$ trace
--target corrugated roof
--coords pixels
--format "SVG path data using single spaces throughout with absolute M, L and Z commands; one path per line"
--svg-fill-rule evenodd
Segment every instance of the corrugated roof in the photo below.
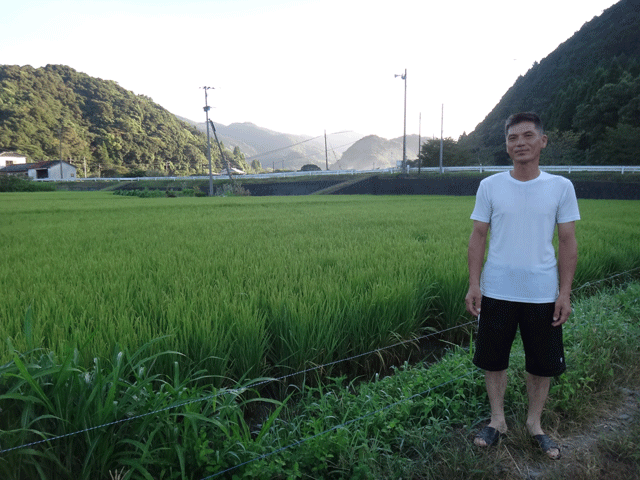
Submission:
M 26 155 L 23 155 L 16 152 L 7 151 L 5 152 L 0 152 L 0 157 L 15 157 L 26 158 Z
M 54 166 L 59 165 L 60 161 L 56 160 L 57 161 L 45 161 L 34 163 L 17 164 L 11 165 L 5 167 L 0 169 L 0 171 L 9 173 L 24 172 L 33 169 L 39 169 L 50 168 Z M 68 163 L 63 161 L 63 163 Z

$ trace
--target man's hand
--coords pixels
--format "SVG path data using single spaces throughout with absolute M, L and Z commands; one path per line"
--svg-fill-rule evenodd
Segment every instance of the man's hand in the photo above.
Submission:
M 565 323 L 570 315 L 571 313 L 570 294 L 560 294 L 555 303 L 555 308 L 553 316 L 553 321 L 552 326 L 557 327 Z
M 476 317 L 480 314 L 482 294 L 479 286 L 470 286 L 467 294 L 465 298 L 466 310 L 472 315 Z

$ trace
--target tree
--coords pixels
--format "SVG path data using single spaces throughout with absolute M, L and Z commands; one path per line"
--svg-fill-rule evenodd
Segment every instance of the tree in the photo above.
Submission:
M 301 171 L 321 171 L 321 168 L 318 166 L 314 164 L 307 164 L 303 166 L 302 166 L 300 170 Z
M 260 161 L 256 159 L 252 161 L 251 165 L 251 169 L 255 172 L 259 173 L 263 171 L 263 168 Z
M 590 164 L 603 165 L 640 165 L 640 128 L 625 124 L 620 124 L 615 128 L 607 127 L 601 141 L 596 144 L 588 153 L 588 160 Z
M 455 141 L 452 137 L 448 137 L 443 140 L 443 166 L 454 166 L 469 165 L 471 160 L 470 152 L 460 143 Z M 440 162 L 440 139 L 434 138 L 430 138 L 421 145 L 420 156 L 421 167 L 438 167 Z M 413 167 L 417 167 L 417 161 L 410 161 L 409 164 Z
M 581 135 L 570 130 L 568 131 L 560 132 L 557 130 L 547 131 L 548 143 L 546 147 L 543 151 L 541 162 L 546 165 L 571 165 L 584 164 L 586 158 L 584 154 L 578 147 L 580 136 Z

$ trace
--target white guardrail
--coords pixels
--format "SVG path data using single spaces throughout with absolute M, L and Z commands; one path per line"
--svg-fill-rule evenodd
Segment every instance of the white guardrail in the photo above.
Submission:
M 389 168 L 385 169 L 365 170 L 332 170 L 285 172 L 233 175 L 234 177 L 246 179 L 282 178 L 335 175 L 376 174 L 387 174 L 400 173 L 402 168 Z M 567 166 L 541 165 L 540 170 L 551 172 L 617 172 L 621 173 L 640 172 L 640 166 Z M 202 180 L 209 179 L 208 175 L 193 176 L 153 177 L 122 177 L 118 178 L 104 177 L 75 178 L 75 181 L 129 181 L 152 180 Z M 510 170 L 513 166 L 484 166 L 459 166 L 443 167 L 443 172 L 497 172 Z M 440 167 L 421 167 L 420 172 L 440 172 Z M 214 174 L 212 178 L 223 180 L 229 177 L 225 174 Z M 39 179 L 35 181 L 71 181 L 68 179 Z M 418 167 L 408 169 L 410 173 L 418 173 Z

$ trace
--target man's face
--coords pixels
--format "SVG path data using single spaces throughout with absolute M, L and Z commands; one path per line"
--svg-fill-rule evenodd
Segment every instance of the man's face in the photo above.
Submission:
M 510 157 L 514 163 L 525 163 L 535 161 L 539 161 L 541 150 L 547 146 L 547 135 L 541 135 L 533 122 L 522 122 L 509 127 L 506 141 L 507 151 Z

